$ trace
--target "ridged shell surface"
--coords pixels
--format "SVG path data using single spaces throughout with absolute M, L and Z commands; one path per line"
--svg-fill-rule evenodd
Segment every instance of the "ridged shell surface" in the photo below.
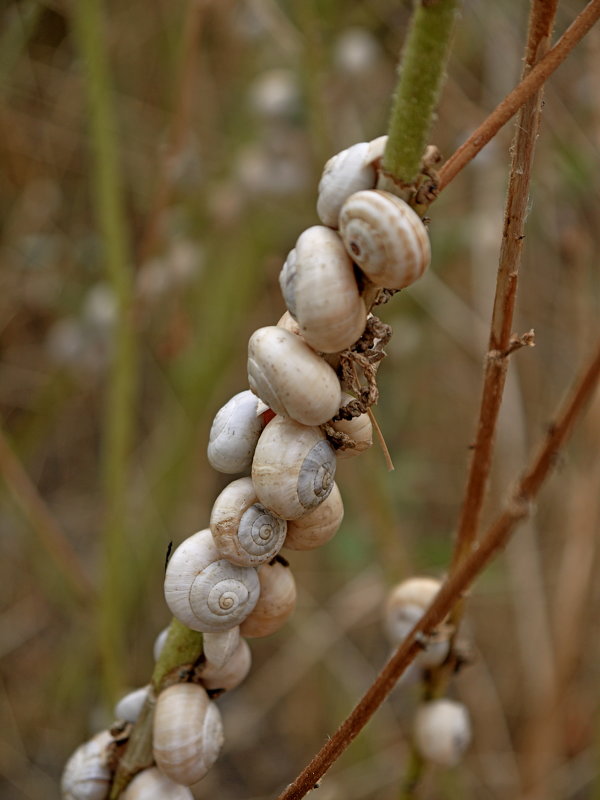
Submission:
M 204 687 L 189 683 L 170 686 L 159 695 L 156 705 L 153 727 L 153 752 L 156 763 L 161 772 L 178 784 L 189 786 L 202 779 L 216 760 L 224 740 L 223 729 L 220 712 L 214 703 L 210 701 Z
M 427 232 L 421 220 L 409 205 L 399 198 L 387 192 L 373 190 L 357 192 L 346 201 L 340 213 L 340 233 L 348 253 L 375 285 L 393 289 L 403 289 L 421 276 L 430 262 L 430 245 Z
M 209 662 L 205 667 L 201 674 L 201 680 L 206 689 L 213 690 L 230 690 L 238 686 L 245 679 L 251 668 L 251 653 L 250 648 L 244 639 L 239 639 L 237 647 L 225 664 L 217 668 Z
M 66 763 L 61 780 L 61 790 L 63 800 L 105 800 L 108 796 L 111 782 L 112 774 L 108 764 L 108 745 L 113 741 L 112 737 L 108 731 L 103 731 L 77 748 Z
M 255 331 L 250 339 L 248 347 L 248 377 L 251 390 L 275 412 L 308 426 L 317 426 L 324 423 L 337 412 L 341 398 L 341 387 L 335 371 L 324 361 L 301 339 L 283 328 L 275 326 L 268 326 Z
M 173 615 L 193 630 L 212 632 L 224 631 L 236 626 L 251 612 L 257 602 L 259 591 L 259 583 L 255 568 L 237 566 L 222 558 L 215 545 L 210 530 L 206 529 L 197 533 L 185 540 L 174 552 L 167 566 L 164 585 L 165 599 Z
M 342 523 L 344 512 L 342 498 L 338 487 L 335 483 L 328 497 L 315 509 L 297 520 L 289 521 L 284 547 L 294 550 L 307 550 L 314 549 L 326 543 L 335 535 Z
M 258 573 L 261 586 L 261 592 L 258 603 L 253 611 L 240 626 L 240 631 L 243 636 L 252 637 L 260 637 L 270 635 L 282 627 L 295 608 L 296 600 L 296 585 L 290 568 L 276 561 L 259 567 Z
M 287 520 L 298 519 L 316 507 L 325 500 L 333 489 L 336 465 L 335 452 L 319 428 L 304 426 L 292 420 L 277 416 L 266 427 L 258 442 L 252 467 L 252 480 L 260 502 L 279 516 Z
M 232 474 L 246 471 L 250 466 L 257 440 L 264 426 L 264 420 L 257 412 L 257 397 L 248 389 L 235 395 L 217 412 L 211 427 L 207 452 L 209 463 L 218 471 L 228 474 Z
M 322 223 L 332 228 L 337 228 L 340 211 L 343 204 L 348 197 L 357 191 L 375 188 L 377 177 L 373 164 L 369 162 L 370 145 L 366 142 L 357 143 L 335 155 L 326 162 L 318 188 L 317 213 Z
M 445 699 L 441 699 L 422 704 L 418 709 L 415 716 L 414 731 L 415 744 L 423 757 L 435 764 L 446 767 L 451 767 L 457 765 L 468 747 L 471 740 L 471 727 L 468 713 L 465 707 L 461 703 Z
M 122 796 L 122 800 L 195 800 L 189 788 L 176 783 L 159 771 L 155 766 L 137 774 L 128 786 Z

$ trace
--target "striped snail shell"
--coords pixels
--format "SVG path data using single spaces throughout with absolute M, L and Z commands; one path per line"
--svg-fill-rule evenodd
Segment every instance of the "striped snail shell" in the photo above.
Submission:
M 218 690 L 230 690 L 238 686 L 246 677 L 251 667 L 251 652 L 246 640 L 240 638 L 236 648 L 226 663 L 218 667 L 208 661 L 201 674 L 202 683 L 206 689 L 213 691 Z
M 328 497 L 312 511 L 298 519 L 289 521 L 284 547 L 294 550 L 308 550 L 316 548 L 324 544 L 332 538 L 338 530 L 342 522 L 344 513 L 342 498 L 338 486 L 334 483 L 332 490 Z
M 287 527 L 286 521 L 275 515 L 259 503 L 251 478 L 245 477 L 234 481 L 227 486 L 216 499 L 210 516 L 210 528 L 219 553 L 225 558 L 235 564 L 243 566 L 257 566 L 272 559 L 282 547 Z
M 195 800 L 189 788 L 176 783 L 160 772 L 158 768 L 152 767 L 137 774 L 130 783 L 122 795 L 122 800 Z
M 105 800 L 109 794 L 112 777 L 112 773 L 109 763 L 110 752 L 109 746 L 113 739 L 109 731 L 102 731 L 76 749 L 70 757 L 65 766 L 61 780 L 61 789 L 63 800 Z
M 161 692 L 156 703 L 153 726 L 153 755 L 159 770 L 176 783 L 186 786 L 190 786 L 203 778 L 217 758 L 224 740 L 221 716 L 217 707 L 209 698 L 204 688 L 200 685 L 188 683 L 181 683 L 170 686 Z
M 468 712 L 463 704 L 449 699 L 439 699 L 422 704 L 416 712 L 414 726 L 414 739 L 418 750 L 424 758 L 440 766 L 451 767 L 459 763 L 471 740 L 471 727 Z
M 174 552 L 167 566 L 164 584 L 165 599 L 173 615 L 190 628 L 197 631 L 217 632 L 227 630 L 239 624 L 254 608 L 259 595 L 259 583 L 255 568 L 237 566 L 222 558 L 214 543 L 210 530 L 205 529 L 186 539 Z
M 277 561 L 260 566 L 258 572 L 261 588 L 259 600 L 253 611 L 244 621 L 240 627 L 241 635 L 249 637 L 260 637 L 270 635 L 279 629 L 293 612 L 296 602 L 296 586 L 290 567 Z
M 277 416 L 266 426 L 258 442 L 252 466 L 252 480 L 260 502 L 279 516 L 287 520 L 298 519 L 324 501 L 333 489 L 336 465 L 335 452 L 319 428 L 304 426 L 292 420 Z
M 207 452 L 209 463 L 218 471 L 229 474 L 244 472 L 250 467 L 256 443 L 264 426 L 264 420 L 258 412 L 258 399 L 249 389 L 235 395 L 217 412 L 211 427 Z
M 420 277 L 429 264 L 431 255 L 428 234 L 420 218 L 407 203 L 391 193 L 375 190 L 357 192 L 345 202 L 340 214 L 340 233 L 348 253 L 375 285 L 393 289 L 405 288 Z

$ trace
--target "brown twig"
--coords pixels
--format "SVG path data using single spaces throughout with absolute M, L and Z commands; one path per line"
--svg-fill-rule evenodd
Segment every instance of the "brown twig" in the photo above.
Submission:
M 519 522 L 528 516 L 535 498 L 556 460 L 557 453 L 566 440 L 576 419 L 592 396 L 600 376 L 600 341 L 592 358 L 576 381 L 556 415 L 534 457 L 511 492 L 503 510 L 478 544 L 447 578 L 432 604 L 383 668 L 374 682 L 347 718 L 296 779 L 279 796 L 276 800 L 298 800 L 307 794 L 356 737 L 393 688 L 399 677 L 421 649 L 418 638 L 431 634 L 448 614 L 496 554 L 503 548 Z
M 443 190 L 513 116 L 525 102 L 535 94 L 549 77 L 559 66 L 600 17 L 600 0 L 591 0 L 557 42 L 520 83 L 510 92 L 473 133 L 455 152 L 440 169 L 438 191 Z

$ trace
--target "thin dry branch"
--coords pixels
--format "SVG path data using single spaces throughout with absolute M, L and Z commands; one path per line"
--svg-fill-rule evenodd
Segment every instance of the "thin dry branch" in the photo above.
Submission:
M 556 460 L 557 453 L 567 438 L 575 421 L 591 398 L 600 377 L 600 341 L 593 355 L 561 406 L 531 462 L 511 492 L 503 510 L 478 544 L 443 584 L 436 598 L 405 640 L 398 648 L 348 717 L 295 780 L 279 796 L 276 800 L 298 800 L 306 795 L 352 742 L 390 692 L 403 672 L 421 649 L 420 638 L 432 633 L 457 603 L 496 554 L 503 548 L 519 522 L 528 516 L 535 498 Z

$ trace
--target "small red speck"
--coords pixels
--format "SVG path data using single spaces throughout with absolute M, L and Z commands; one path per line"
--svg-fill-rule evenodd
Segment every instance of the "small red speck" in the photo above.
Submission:
M 271 409 L 267 409 L 266 411 L 262 413 L 262 417 L 264 421 L 265 425 L 273 419 L 276 415 Z

